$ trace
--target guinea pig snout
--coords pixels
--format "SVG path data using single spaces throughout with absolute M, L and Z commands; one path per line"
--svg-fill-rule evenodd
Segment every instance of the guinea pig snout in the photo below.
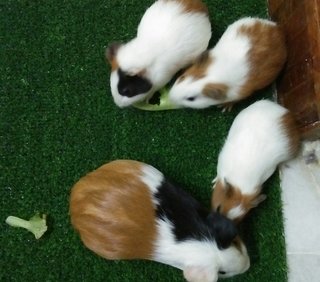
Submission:
M 169 98 L 170 102 L 177 104 L 180 102 L 181 98 L 180 99 L 181 93 L 180 95 L 181 91 L 179 91 L 179 84 L 175 83 L 171 88 L 169 92 Z
M 118 91 L 121 96 L 132 97 L 141 94 L 149 93 L 148 92 L 152 87 L 152 86 L 151 82 L 147 79 L 139 75 L 130 75 L 119 69 L 118 72 L 119 80 L 117 88 L 118 88 Z
M 134 92 L 132 88 L 128 86 L 125 85 L 123 86 L 118 85 L 118 91 L 121 96 L 131 97 L 135 95 L 133 95 Z

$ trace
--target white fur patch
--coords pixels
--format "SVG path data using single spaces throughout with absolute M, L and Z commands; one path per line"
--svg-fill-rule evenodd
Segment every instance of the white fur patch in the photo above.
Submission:
M 243 209 L 242 205 L 239 205 L 235 207 L 228 211 L 230 212 L 227 213 L 227 217 L 232 220 L 233 220 L 240 217 L 245 214 L 245 210 Z
M 226 272 L 224 273 L 226 274 L 218 275 L 224 278 L 231 277 L 235 275 L 243 273 L 249 269 L 250 265 L 250 259 L 247 252 L 245 245 L 241 245 L 241 252 L 234 247 L 223 250 L 220 251 L 219 255 L 221 262 L 221 268 L 218 270 Z
M 245 17 L 241 19 L 236 22 L 238 26 L 239 25 L 252 25 L 256 23 L 257 23 L 257 21 L 261 22 L 261 23 L 270 25 L 275 26 L 276 24 L 276 23 L 266 19 L 251 17 Z
M 242 194 L 251 195 L 257 193 L 257 187 L 260 187 L 272 174 L 275 170 L 278 164 L 286 160 L 290 155 L 288 144 L 288 137 L 282 127 L 280 120 L 287 113 L 286 109 L 276 103 L 266 100 L 262 100 L 254 103 L 242 111 L 235 119 L 230 129 L 225 143 L 219 155 L 217 168 L 217 172 L 220 179 L 226 179 L 235 186 L 239 188 Z
M 164 179 L 164 177 L 162 173 L 160 171 L 153 167 L 149 165 L 144 165 L 142 168 L 142 174 L 140 178 L 148 187 L 149 188 L 152 195 L 156 194 Z M 152 200 L 155 206 L 159 205 L 159 204 L 158 200 L 154 197 L 152 197 Z
M 244 272 L 250 267 L 250 262 L 245 245 L 240 246 L 242 247 L 241 253 L 236 247 L 232 246 L 224 250 L 219 250 L 215 242 L 211 241 L 186 240 L 181 242 L 177 242 L 172 231 L 173 227 L 171 222 L 167 220 L 158 219 L 157 223 L 158 229 L 158 237 L 155 243 L 155 247 L 153 260 L 184 270 L 184 275 L 187 277 L 191 276 L 197 281 L 209 282 L 216 281 L 218 275 L 218 271 L 223 271 L 227 273 L 222 276 L 224 277 L 230 277 Z M 200 280 L 200 278 L 206 279 L 208 280 Z
M 208 107 L 217 104 L 217 101 L 202 94 L 202 90 L 204 86 L 208 82 L 208 78 L 198 79 L 200 80 L 194 80 L 188 77 L 181 82 L 176 81 L 170 90 L 169 94 L 169 98 L 172 103 L 179 106 L 194 108 L 199 109 Z
M 190 240 L 179 242 L 176 241 L 174 235 L 172 231 L 173 227 L 171 222 L 167 220 L 158 219 L 157 223 L 158 227 L 158 236 L 155 248 L 154 256 L 154 260 L 166 264 L 170 265 L 183 270 L 186 266 L 191 265 L 206 267 L 211 267 L 218 268 L 219 263 L 218 254 L 217 256 L 218 249 L 216 243 L 213 241 L 204 241 Z

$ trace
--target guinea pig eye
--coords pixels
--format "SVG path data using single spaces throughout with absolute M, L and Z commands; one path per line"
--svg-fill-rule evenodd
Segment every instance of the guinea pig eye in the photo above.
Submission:
M 178 82 L 182 82 L 184 80 L 186 76 L 184 75 L 183 75 L 179 77 Z
M 223 275 L 227 273 L 224 271 L 219 271 L 219 274 Z
M 193 96 L 194 97 L 188 97 L 187 100 L 189 101 L 193 101 L 197 98 Z

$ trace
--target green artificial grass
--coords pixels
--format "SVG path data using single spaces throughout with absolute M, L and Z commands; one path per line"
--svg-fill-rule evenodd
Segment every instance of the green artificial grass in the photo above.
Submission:
M 114 41 L 125 41 L 133 37 L 140 19 L 145 10 L 154 1 L 148 0 L 90 0 L 48 1 L 7 0 L 0 3 L 0 35 L 0 104 L 1 147 L 0 210 L 0 281 L 113 281 L 184 281 L 181 271 L 159 263 L 139 261 L 106 261 L 85 248 L 71 226 L 68 211 L 69 192 L 74 183 L 88 172 L 111 160 L 118 159 L 135 159 L 151 164 L 182 185 L 208 208 L 210 203 L 211 181 L 215 176 L 217 157 L 233 119 L 241 109 L 261 97 L 271 97 L 271 88 L 266 89 L 247 101 L 236 105 L 230 113 L 223 113 L 215 107 L 204 110 L 181 110 L 157 112 L 147 112 L 132 108 L 120 109 L 115 106 L 110 93 L 109 82 L 110 67 L 106 63 L 104 57 L 105 46 Z M 247 273 L 225 281 L 271 282 L 286 281 L 285 249 L 278 176 L 274 175 L 265 185 L 264 190 L 268 197 L 266 201 L 253 211 L 240 227 L 242 236 L 248 247 L 252 265 Z M 213 29 L 211 46 L 215 43 L 229 24 L 243 16 L 254 16 L 267 17 L 266 0 L 207 0 Z M 48 214 L 49 231 L 38 241 L 30 232 L 8 226 L 5 222 L 6 216 L 13 215 L 28 219 L 37 212 Z

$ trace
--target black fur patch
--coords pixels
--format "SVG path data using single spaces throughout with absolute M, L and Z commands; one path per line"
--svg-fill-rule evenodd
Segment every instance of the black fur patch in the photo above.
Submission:
M 152 85 L 150 81 L 138 75 L 131 76 L 123 72 L 119 67 L 118 72 L 119 79 L 118 86 L 118 90 L 120 95 L 128 97 L 132 97 L 141 94 L 148 92 L 151 89 Z
M 215 235 L 215 238 L 217 242 L 219 248 L 223 249 L 228 248 L 231 244 L 233 240 L 238 234 L 238 233 L 237 229 L 235 225 L 232 221 L 220 214 L 216 212 L 211 212 L 208 216 L 206 220 L 207 224 L 209 225 Z
M 159 218 L 171 221 L 174 228 L 172 229 L 177 241 L 183 241 L 188 239 L 205 240 L 215 240 L 220 249 L 224 249 L 230 246 L 232 241 L 237 236 L 237 230 L 233 222 L 225 217 L 215 212 L 208 213 L 200 204 L 200 203 L 178 186 L 171 183 L 165 179 L 155 195 L 156 198 L 159 202 L 156 213 Z

